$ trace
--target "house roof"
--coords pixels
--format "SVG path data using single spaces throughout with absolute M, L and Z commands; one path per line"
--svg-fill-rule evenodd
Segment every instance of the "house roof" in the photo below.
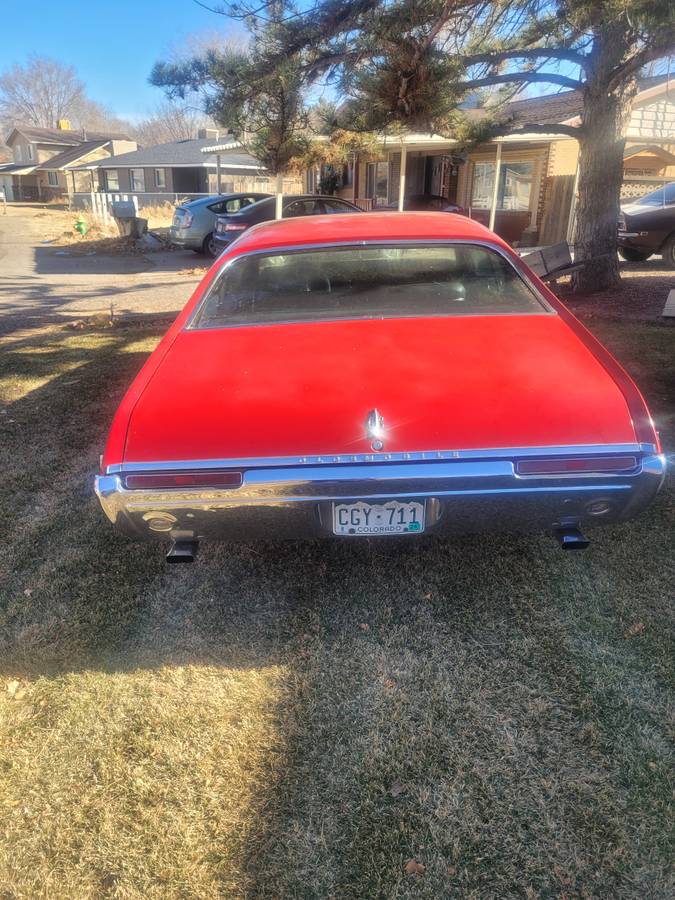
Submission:
M 35 165 L 31 165 L 11 163 L 12 164 L 4 164 L 0 165 L 0 174 L 10 174 L 17 175 L 28 174 L 34 171 L 36 167 Z
M 541 125 L 562 123 L 581 114 L 583 106 L 582 91 L 574 90 L 551 95 L 530 98 L 505 104 L 501 111 L 504 116 L 512 119 L 517 123 L 524 126 L 534 124 Z
M 181 166 L 215 167 L 215 161 L 206 160 L 201 150 L 213 143 L 213 138 L 185 140 L 161 144 L 139 150 L 113 156 L 77 167 L 78 168 L 113 168 L 162 166 L 167 167 Z M 228 152 L 222 163 L 223 167 L 261 169 L 260 165 L 254 158 L 242 151 Z
M 41 170 L 50 170 L 61 169 L 71 163 L 75 162 L 91 152 L 107 144 L 109 140 L 90 140 L 64 150 L 37 166 Z
M 501 111 L 505 116 L 524 126 L 530 124 L 542 125 L 563 123 L 580 116 L 583 109 L 583 93 L 579 90 L 573 90 L 529 98 L 505 104 Z M 667 83 L 667 79 L 663 76 L 653 76 L 638 79 L 638 94 L 650 89 Z
M 17 125 L 12 130 L 7 139 L 8 144 L 14 134 L 20 134 L 32 142 L 59 144 L 65 146 L 75 146 L 87 141 L 130 140 L 129 136 L 123 133 L 101 132 L 86 130 L 65 130 L 49 128 L 38 128 L 30 126 Z

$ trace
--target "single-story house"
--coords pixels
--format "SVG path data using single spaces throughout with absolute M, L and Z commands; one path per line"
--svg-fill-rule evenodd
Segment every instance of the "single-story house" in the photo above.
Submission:
M 187 139 L 157 145 L 77 166 L 72 169 L 73 182 L 70 194 L 72 206 L 79 209 L 89 204 L 91 190 L 110 194 L 135 197 L 139 208 L 165 202 L 177 202 L 182 198 L 244 190 L 273 191 L 273 181 L 256 160 L 244 151 L 232 137 L 225 136 L 223 151 L 217 160 L 201 152 L 220 137 L 216 129 L 202 129 L 197 139 Z M 83 172 L 89 173 L 90 184 L 82 188 L 74 179 Z M 296 189 L 301 189 L 301 182 L 298 178 Z
M 5 142 L 13 153 L 13 162 L 0 165 L 0 187 L 4 187 L 7 200 L 24 200 L 39 201 L 65 197 L 68 191 L 68 171 L 71 166 L 136 149 L 137 145 L 126 135 L 71 129 L 67 120 L 61 120 L 56 128 L 38 128 L 18 125 L 12 131 Z
M 573 137 L 552 133 L 527 133 L 527 125 L 578 124 L 583 100 L 578 90 L 512 102 L 506 110 L 522 133 L 496 138 L 464 154 L 455 141 L 433 134 L 406 134 L 401 138 L 382 137 L 380 159 L 357 157 L 344 167 L 339 195 L 365 208 L 402 202 L 400 198 L 423 193 L 439 195 L 463 207 L 469 215 L 491 226 L 509 242 L 522 245 L 549 244 L 570 238 L 572 234 L 578 172 L 578 143 Z M 675 85 L 662 77 L 641 80 L 626 134 L 622 198 L 629 201 L 675 179 Z M 309 191 L 317 181 L 317 173 L 309 173 Z

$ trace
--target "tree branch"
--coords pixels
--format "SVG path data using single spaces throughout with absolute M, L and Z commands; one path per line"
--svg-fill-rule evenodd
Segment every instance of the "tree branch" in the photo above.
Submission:
M 511 59 L 556 59 L 568 61 L 585 69 L 589 63 L 587 56 L 571 49 L 538 47 L 525 49 L 524 48 L 498 51 L 491 51 L 483 53 L 471 54 L 461 58 L 466 66 L 482 63 L 492 64 Z
M 583 134 L 583 130 L 581 126 L 577 127 L 561 124 L 563 123 L 552 123 L 550 124 L 538 124 L 526 125 L 516 130 L 505 129 L 502 134 L 511 134 L 515 135 L 524 134 L 562 134 L 577 139 Z
M 667 55 L 673 51 L 675 44 L 675 35 L 671 31 L 658 43 L 645 47 L 630 58 L 615 68 L 607 86 L 609 91 L 615 90 L 621 82 L 637 72 L 646 64 Z
M 518 83 L 547 83 L 556 84 L 574 90 L 580 90 L 585 85 L 581 81 L 553 73 L 529 72 L 531 73 L 519 73 L 497 74 L 459 84 L 459 88 L 470 90 L 481 87 L 499 84 Z

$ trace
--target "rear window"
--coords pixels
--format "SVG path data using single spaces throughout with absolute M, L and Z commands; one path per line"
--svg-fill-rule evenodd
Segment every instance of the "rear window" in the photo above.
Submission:
M 433 316 L 532 314 L 547 312 L 545 305 L 523 280 L 509 261 L 491 249 L 469 244 L 427 246 L 337 248 L 282 253 L 252 254 L 236 258 L 223 271 L 210 290 L 191 323 L 192 327 L 204 328 L 236 325 L 372 318 Z

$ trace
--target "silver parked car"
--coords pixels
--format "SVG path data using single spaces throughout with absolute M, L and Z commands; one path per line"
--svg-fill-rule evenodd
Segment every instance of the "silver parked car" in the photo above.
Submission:
M 236 213 L 257 201 L 272 196 L 267 193 L 244 192 L 210 196 L 200 198 L 183 203 L 176 208 L 170 232 L 170 238 L 173 243 L 181 247 L 215 257 L 221 248 L 213 244 L 213 233 L 217 214 Z

